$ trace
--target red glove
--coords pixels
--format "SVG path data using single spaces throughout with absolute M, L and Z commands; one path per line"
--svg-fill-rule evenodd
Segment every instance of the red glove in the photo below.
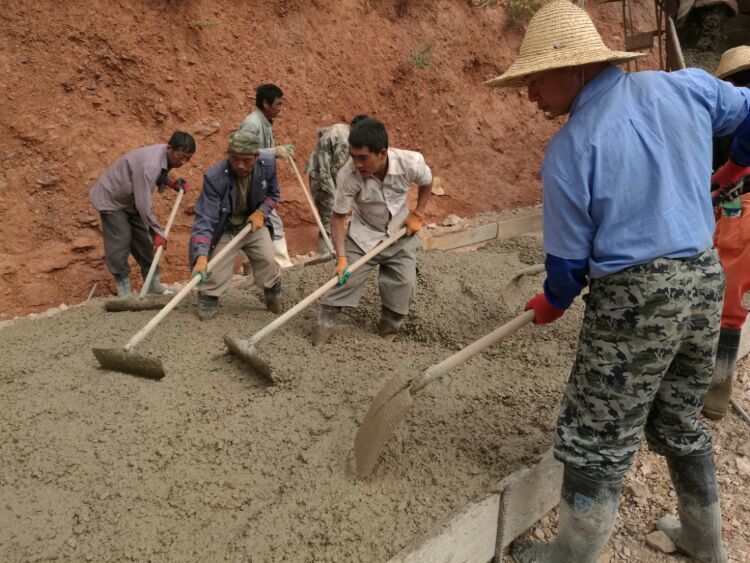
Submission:
M 165 251 L 167 248 L 167 239 L 163 237 L 157 233 L 153 232 L 153 242 L 154 254 L 161 245 Z
M 533 309 L 535 314 L 534 320 L 534 324 L 547 324 L 552 322 L 564 315 L 566 309 L 561 309 L 554 306 L 549 303 L 544 293 L 543 292 L 530 299 L 525 306 L 525 310 Z
M 737 164 L 730 159 L 714 173 L 711 179 L 711 195 L 715 198 L 720 195 L 726 190 L 731 188 L 746 176 L 750 175 L 750 166 L 744 167 Z
M 182 189 L 186 195 L 189 191 L 189 183 L 185 179 L 181 178 L 176 179 L 169 177 L 167 181 L 167 185 L 172 189 L 178 192 Z

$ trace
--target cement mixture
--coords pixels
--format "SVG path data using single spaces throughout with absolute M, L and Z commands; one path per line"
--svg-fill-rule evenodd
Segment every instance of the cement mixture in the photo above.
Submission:
M 360 481 L 353 476 L 353 437 L 376 391 L 398 370 L 418 373 L 520 313 L 523 301 L 541 289 L 542 275 L 524 278 L 505 303 L 502 290 L 515 272 L 544 258 L 540 237 L 527 236 L 491 244 L 472 252 L 425 252 L 420 255 L 418 292 L 402 336 L 388 344 L 375 334 L 379 306 L 374 275 L 359 309 L 349 314 L 329 344 L 318 350 L 309 344 L 317 307 L 313 306 L 258 346 L 260 354 L 272 364 L 281 382 L 272 388 L 236 358 L 224 355 L 223 334 L 248 337 L 275 317 L 264 310 L 259 289 L 244 281 L 221 300 L 219 315 L 203 324 L 196 319 L 194 296 L 178 307 L 137 349 L 162 358 L 167 375 L 160 383 L 100 369 L 91 352 L 91 346 L 122 346 L 155 312 L 104 313 L 100 302 L 69 309 L 53 317 L 20 321 L 0 330 L 4 359 L 0 371 L 0 552 L 6 561 L 54 559 L 72 561 L 150 560 L 155 561 L 385 561 L 518 468 L 535 461 L 550 446 L 560 398 L 574 354 L 582 307 L 580 299 L 560 321 L 546 327 L 525 327 L 422 392 L 369 480 Z M 330 264 L 286 270 L 283 282 L 286 308 L 302 299 L 330 277 Z

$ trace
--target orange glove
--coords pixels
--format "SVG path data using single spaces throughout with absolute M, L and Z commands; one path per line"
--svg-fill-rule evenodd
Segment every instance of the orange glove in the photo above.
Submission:
M 201 254 L 196 260 L 192 272 L 193 277 L 199 275 L 201 279 L 201 283 L 205 283 L 210 277 L 210 272 L 207 271 L 207 257 Z
M 335 270 L 335 272 L 338 277 L 338 286 L 344 285 L 348 279 L 350 275 L 348 268 L 348 260 L 346 256 L 337 256 L 337 264 Z
M 255 232 L 262 228 L 264 224 L 265 220 L 265 214 L 259 209 L 257 209 L 248 217 L 246 222 L 252 224 L 253 228 L 252 231 Z
M 414 211 L 406 218 L 405 225 L 407 229 L 406 235 L 411 236 L 422 229 L 424 217 L 421 213 Z

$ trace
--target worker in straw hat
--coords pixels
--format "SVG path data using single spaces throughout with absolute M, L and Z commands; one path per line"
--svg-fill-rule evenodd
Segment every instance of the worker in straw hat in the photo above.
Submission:
M 744 293 L 750 289 L 750 195 L 741 195 L 745 190 L 750 191 L 750 178 L 722 194 L 714 194 L 716 206 L 717 222 L 714 240 L 726 277 L 719 341 L 711 386 L 705 397 L 703 414 L 713 419 L 723 418 L 727 414 L 732 390 L 732 381 L 738 355 L 741 330 L 749 312 L 742 304 Z M 719 78 L 741 87 L 750 87 L 750 46 L 741 46 L 726 51 L 722 56 L 715 74 Z M 714 168 L 717 169 L 726 163 L 730 157 L 734 136 L 730 135 L 714 139 Z
M 564 465 L 558 533 L 555 543 L 513 547 L 517 561 L 594 563 L 609 537 L 616 516 L 622 481 L 645 434 L 652 450 L 666 456 L 678 500 L 679 519 L 662 518 L 658 525 L 681 550 L 702 561 L 726 561 L 711 438 L 698 416 L 710 382 L 718 336 L 724 278 L 712 240 L 714 221 L 709 185 L 725 188 L 750 171 L 750 90 L 735 87 L 700 70 L 624 73 L 615 64 L 639 58 L 640 54 L 607 49 L 588 15 L 569 1 L 556 0 L 542 7 L 530 22 L 517 59 L 505 73 L 487 83 L 492 86 L 526 86 L 529 100 L 550 117 L 568 115 L 568 120 L 547 146 L 541 172 L 544 198 L 543 221 L 547 276 L 543 291 L 527 303 L 539 325 L 557 320 L 586 285 L 590 287 L 578 347 L 558 418 L 554 454 Z M 736 134 L 730 161 L 711 176 L 711 136 Z

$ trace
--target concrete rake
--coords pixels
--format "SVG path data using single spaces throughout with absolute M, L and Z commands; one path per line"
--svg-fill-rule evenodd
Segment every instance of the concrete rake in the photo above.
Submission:
M 133 348 L 145 338 L 201 281 L 200 276 L 194 276 L 149 323 L 131 338 L 124 348 L 92 348 L 93 353 L 103 368 L 148 378 L 153 379 L 162 379 L 165 374 L 161 361 L 157 358 L 146 357 L 134 352 Z M 252 225 L 248 224 L 220 251 L 209 262 L 207 266 L 209 271 L 224 259 L 231 250 L 243 241 L 244 237 L 252 231 Z
M 292 318 L 338 284 L 338 277 L 334 277 L 322 286 L 255 334 L 248 340 L 224 335 L 224 342 L 231 353 L 241 359 L 257 372 L 273 382 L 273 370 L 271 365 L 258 355 L 256 345 L 264 338 L 285 324 Z M 363 265 L 405 235 L 406 229 L 402 228 L 367 253 L 349 267 L 349 271 L 353 273 Z
M 406 416 L 413 403 L 412 395 L 446 374 L 459 364 L 471 358 L 486 348 L 534 320 L 534 311 L 530 309 L 478 340 L 467 346 L 441 362 L 431 366 L 418 378 L 412 379 L 402 373 L 395 376 L 383 386 L 373 400 L 355 437 L 354 447 L 355 453 L 355 472 L 361 479 L 370 475 L 388 441 L 400 423 Z

